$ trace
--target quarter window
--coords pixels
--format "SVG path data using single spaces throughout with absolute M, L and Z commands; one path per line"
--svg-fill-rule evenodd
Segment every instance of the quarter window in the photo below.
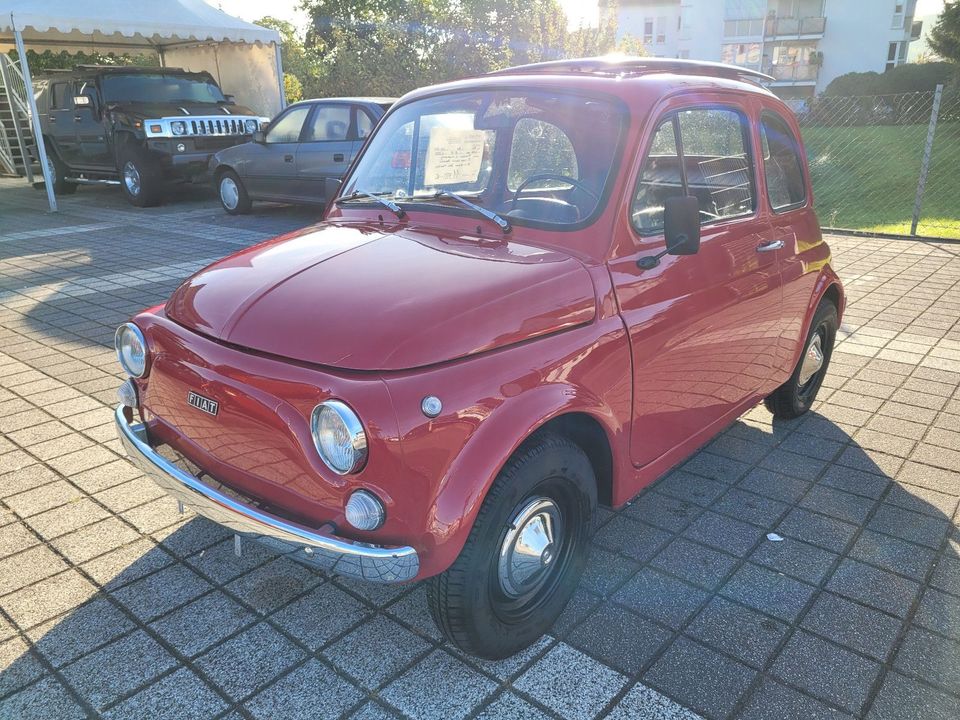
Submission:
M 374 126 L 374 122 L 364 109 L 357 108 L 356 113 L 358 138 L 362 140 L 368 137 L 371 133 Z
M 786 122 L 778 116 L 771 113 L 764 113 L 761 117 L 761 136 L 767 192 L 773 210 L 778 211 L 802 204 L 806 198 L 806 190 L 803 174 L 799 143 Z
M 299 141 L 303 126 L 310 109 L 307 105 L 292 108 L 271 125 L 266 134 L 265 139 L 266 143 L 294 143 Z
M 318 105 L 310 122 L 307 127 L 306 142 L 328 141 L 342 141 L 347 139 L 350 123 L 351 108 L 346 105 Z
M 665 200 L 672 196 L 692 195 L 698 199 L 702 225 L 751 213 L 755 207 L 752 164 L 747 150 L 749 137 L 746 119 L 737 111 L 719 108 L 704 108 L 680 111 L 667 117 L 657 129 L 645 164 L 640 176 L 631 212 L 635 227 L 645 235 L 663 230 L 663 209 Z

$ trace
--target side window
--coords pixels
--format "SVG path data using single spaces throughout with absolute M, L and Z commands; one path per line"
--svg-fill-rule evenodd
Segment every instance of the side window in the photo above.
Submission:
M 696 196 L 699 202 L 702 223 L 735 217 L 752 212 L 754 208 L 753 174 L 749 155 L 747 151 L 749 133 L 746 118 L 733 110 L 710 108 L 682 111 L 678 113 L 683 161 L 686 177 L 688 194 Z
M 518 121 L 514 129 L 508 172 L 507 188 L 513 192 L 525 181 L 534 176 L 548 174 L 554 176 L 558 175 L 579 180 L 579 170 L 576 154 L 572 143 L 567 135 L 557 126 L 540 120 L 526 117 Z M 554 186 L 563 181 L 552 178 Z M 533 182 L 530 187 L 535 186 L 539 183 Z
M 73 88 L 72 83 L 61 82 L 53 84 L 51 89 L 52 101 L 51 109 L 71 109 L 73 106 Z
M 306 118 L 310 110 L 309 106 L 305 105 L 292 108 L 273 123 L 268 130 L 265 137 L 265 141 L 270 144 L 279 143 L 293 143 L 298 142 Z
M 342 141 L 347 139 L 350 123 L 351 108 L 347 105 L 318 105 L 308 126 L 304 142 L 331 141 Z
M 643 234 L 653 233 L 663 229 L 664 204 L 667 198 L 685 195 L 685 191 L 676 139 L 674 115 L 662 122 L 655 132 L 649 153 L 640 175 L 636 193 L 631 208 L 631 215 L 634 226 Z
M 767 192 L 772 209 L 776 211 L 803 204 L 806 199 L 806 194 L 799 143 L 786 122 L 779 116 L 765 111 L 761 116 L 760 126 Z
M 360 108 L 356 108 L 357 130 L 357 138 L 364 141 L 372 132 L 374 126 L 374 122 L 367 112 Z

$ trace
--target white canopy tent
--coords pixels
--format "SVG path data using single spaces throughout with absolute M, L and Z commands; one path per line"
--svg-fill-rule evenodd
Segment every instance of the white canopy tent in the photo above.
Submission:
M 17 46 L 25 81 L 30 82 L 25 49 L 75 52 L 155 53 L 161 66 L 211 72 L 225 92 L 235 96 L 237 102 L 265 116 L 274 116 L 284 106 L 284 95 L 279 33 L 230 16 L 200 0 L 6 0 L 0 0 L 0 53 Z M 56 206 L 47 172 L 44 149 L 33 107 L 34 129 L 52 209 Z M 32 87 L 28 87 L 31 102 L 33 97 Z

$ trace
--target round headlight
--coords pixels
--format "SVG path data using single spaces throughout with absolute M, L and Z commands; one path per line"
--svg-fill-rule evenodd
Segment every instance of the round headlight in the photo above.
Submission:
M 140 329 L 132 323 L 126 323 L 118 328 L 115 337 L 115 344 L 118 360 L 126 373 L 131 376 L 139 378 L 145 375 L 147 368 L 148 354 L 146 341 Z
M 186 123 L 183 121 L 175 121 L 171 123 L 171 128 L 172 134 L 176 136 L 183 135 L 186 133 Z
M 252 119 L 247 119 L 245 122 L 245 128 L 247 133 L 251 134 L 255 132 L 259 129 L 257 120 Z
M 338 474 L 343 475 L 355 473 L 362 469 L 367 457 L 367 439 L 359 418 L 346 404 L 336 399 L 320 403 L 313 411 L 311 419 L 311 433 L 316 448 L 323 462 L 332 470 Z

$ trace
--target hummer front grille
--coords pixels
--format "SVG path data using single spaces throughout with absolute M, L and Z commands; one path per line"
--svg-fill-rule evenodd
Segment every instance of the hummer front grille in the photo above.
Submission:
M 143 126 L 148 137 L 184 138 L 197 137 L 222 137 L 249 135 L 253 132 L 247 129 L 247 121 L 254 121 L 258 130 L 266 118 L 250 116 L 185 116 L 181 117 L 167 117 L 144 121 Z M 175 126 L 178 132 L 174 131 Z

